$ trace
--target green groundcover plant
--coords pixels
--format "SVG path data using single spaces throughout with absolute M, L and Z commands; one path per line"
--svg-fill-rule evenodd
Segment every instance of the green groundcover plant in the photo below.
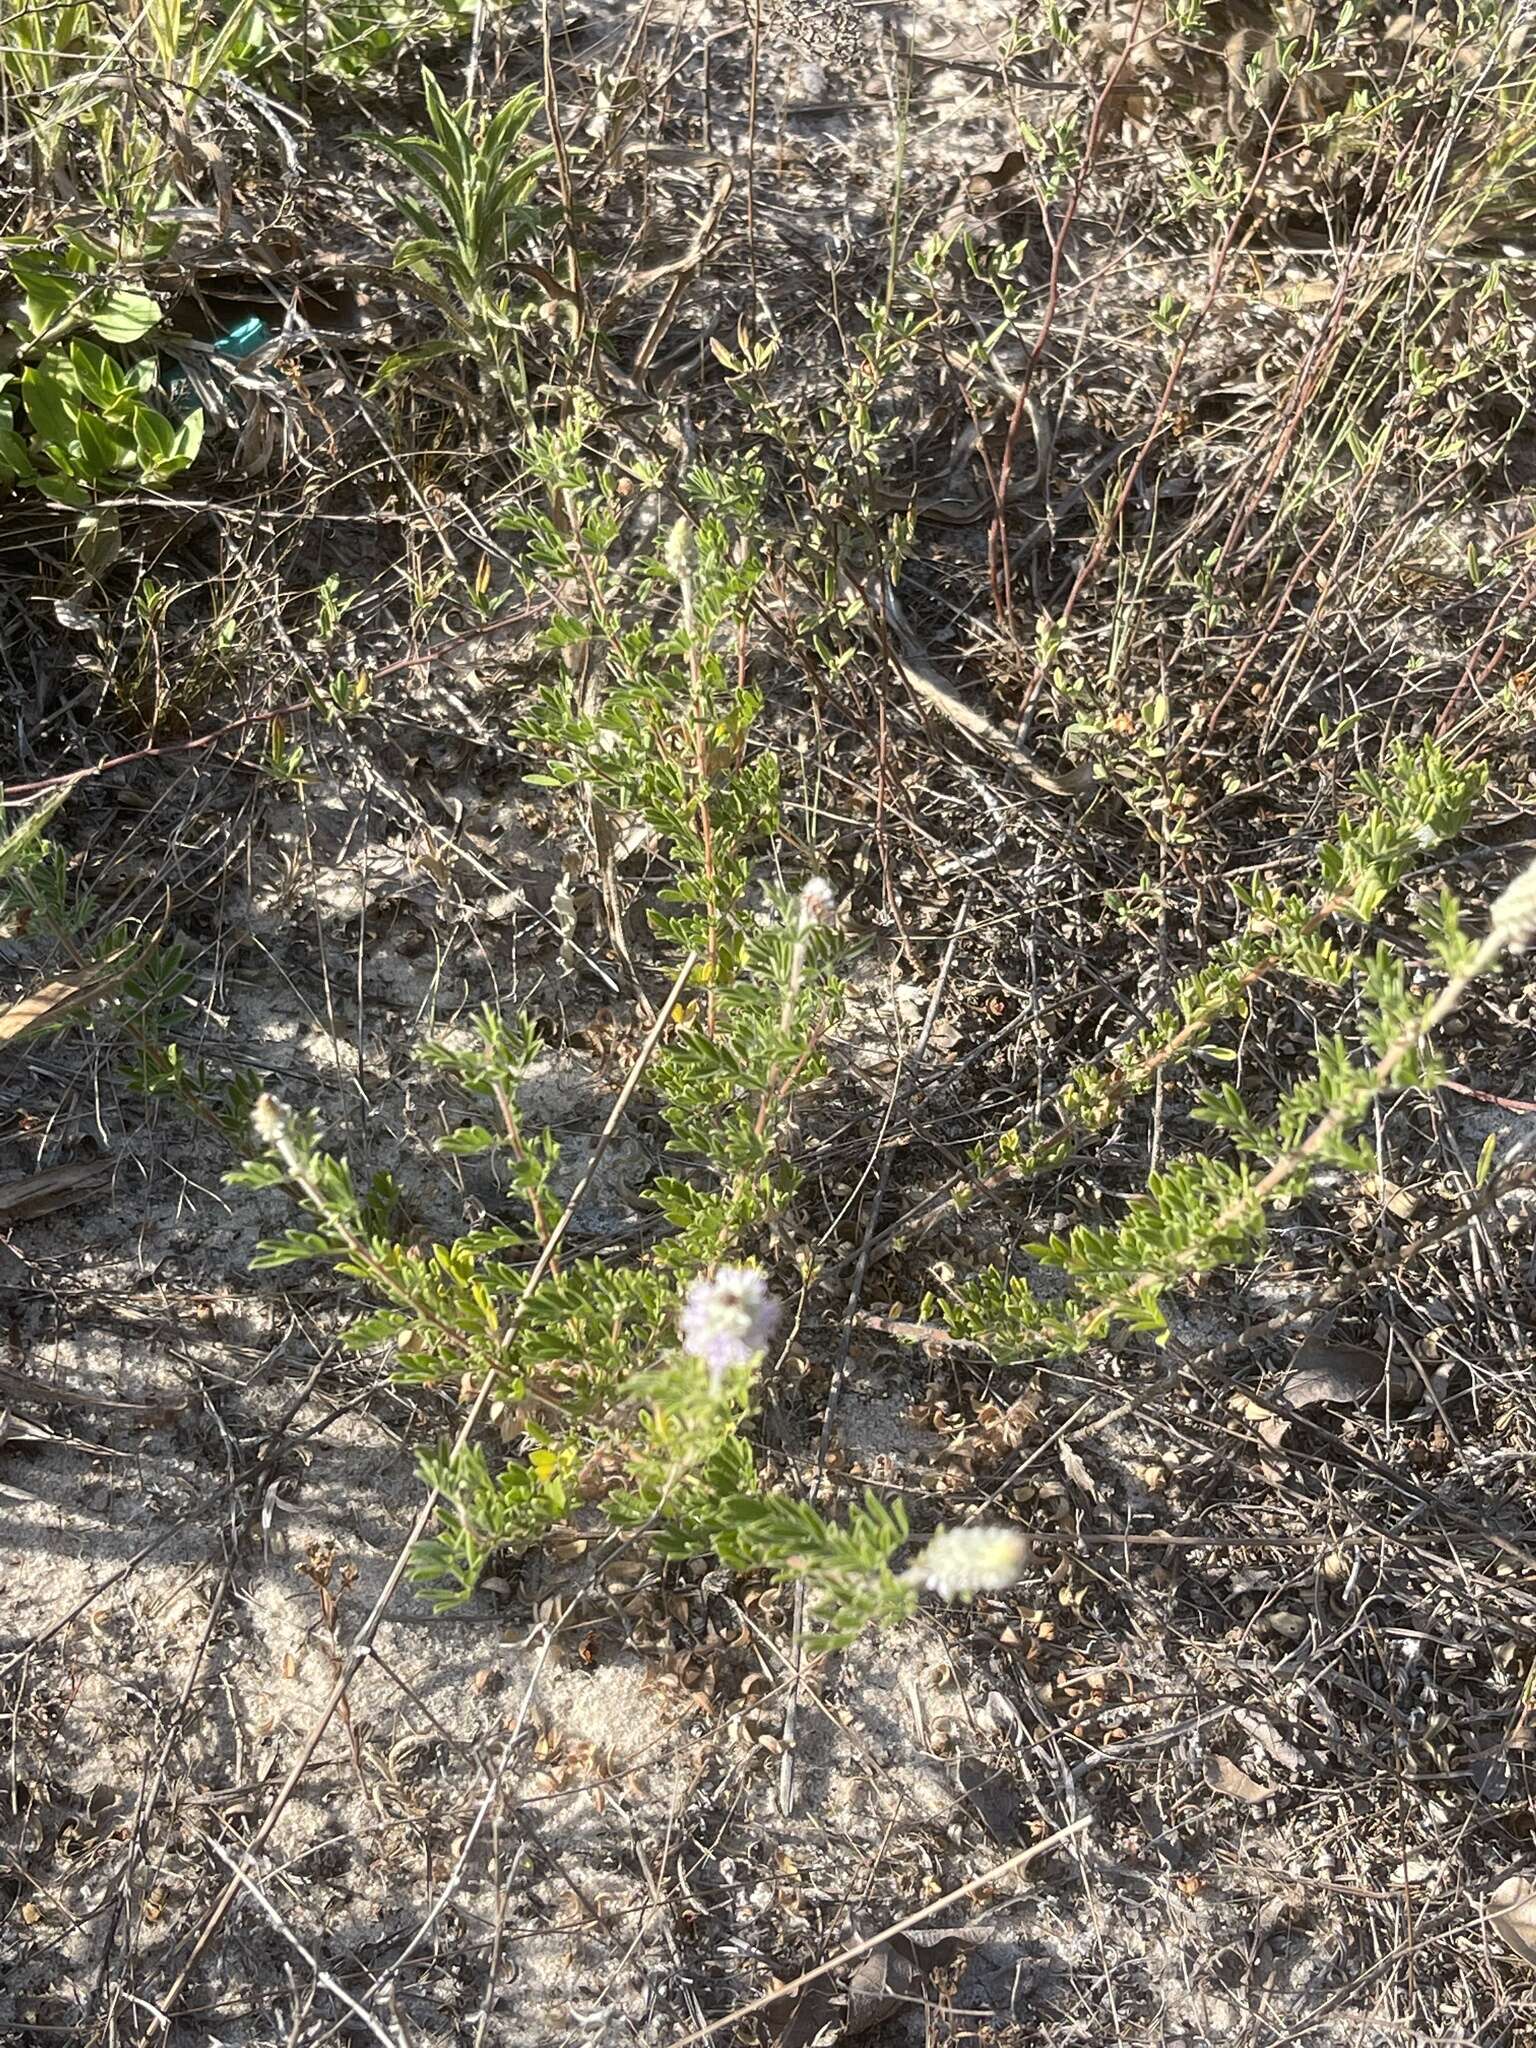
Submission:
M 533 435 L 530 470 L 546 505 L 510 516 L 528 595 L 544 599 L 543 650 L 551 676 L 523 722 L 545 788 L 644 826 L 666 861 L 650 924 L 671 989 L 632 1081 L 651 1092 L 669 1131 L 672 1162 L 647 1189 L 654 1224 L 624 1257 L 568 1255 L 563 1244 L 576 1196 L 559 1197 L 560 1146 L 524 1115 L 524 1084 L 542 1048 L 532 1019 L 483 1010 L 467 1034 L 422 1047 L 422 1059 L 462 1108 L 440 1150 L 495 1165 L 505 1194 L 499 1219 L 441 1244 L 404 1240 L 389 1177 L 362 1182 L 301 1108 L 185 1064 L 168 1036 L 189 979 L 180 959 L 131 932 L 116 931 L 81 968 L 91 913 L 46 832 L 55 803 L 32 813 L 0 847 L 0 882 L 33 931 L 53 932 L 71 955 L 74 987 L 126 1033 L 139 1086 L 182 1097 L 229 1131 L 254 1130 L 256 1152 L 230 1176 L 245 1188 L 288 1191 L 307 1216 L 260 1247 L 262 1268 L 321 1261 L 374 1300 L 345 1330 L 350 1347 L 386 1352 L 399 1379 L 457 1399 L 464 1425 L 420 1456 L 437 1523 L 411 1560 L 415 1584 L 442 1606 L 469 1598 L 492 1561 L 573 1525 L 805 1584 L 818 1641 L 829 1646 L 910 1611 L 925 1590 L 950 1599 L 1005 1588 L 1024 1568 L 1021 1532 L 985 1526 L 940 1530 L 913 1557 L 903 1508 L 867 1493 L 836 1514 L 765 1484 L 752 1446 L 753 1409 L 776 1368 L 791 1293 L 824 1283 L 809 1255 L 790 1271 L 775 1252 L 800 1189 L 796 1125 L 839 1025 L 844 918 L 832 885 L 817 875 L 783 885 L 772 857 L 782 841 L 777 760 L 754 736 L 761 705 L 741 660 L 763 567 L 760 475 L 749 462 L 684 477 L 684 511 L 651 553 L 621 555 L 618 487 L 580 418 Z M 1043 1293 L 1029 1274 L 988 1269 L 956 1284 L 937 1309 L 949 1329 L 1009 1364 L 1073 1354 L 1119 1330 L 1162 1340 L 1169 1295 L 1261 1250 L 1273 1207 L 1302 1193 L 1321 1170 L 1368 1171 L 1357 1131 L 1378 1096 L 1440 1080 L 1431 1034 L 1475 983 L 1536 931 L 1536 871 L 1504 891 L 1479 937 L 1448 889 L 1419 907 L 1405 946 L 1373 937 L 1386 901 L 1472 815 L 1485 778 L 1428 741 L 1398 745 L 1359 783 L 1310 884 L 1288 894 L 1263 884 L 1237 894 L 1241 923 L 1128 1048 L 1071 1075 L 1048 1122 L 979 1151 L 958 1197 L 973 1201 L 1004 1180 L 1059 1164 L 1178 1062 L 1223 1054 L 1219 1031 L 1277 977 L 1353 995 L 1354 1035 L 1330 1034 L 1262 1117 L 1233 1085 L 1205 1090 L 1194 1111 L 1224 1143 L 1161 1167 L 1113 1225 L 1084 1224 L 1030 1248 L 1033 1270 L 1053 1274 Z

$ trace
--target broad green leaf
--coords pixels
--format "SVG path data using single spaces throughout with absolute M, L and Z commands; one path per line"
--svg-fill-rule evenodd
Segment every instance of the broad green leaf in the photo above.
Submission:
M 93 344 L 77 337 L 69 344 L 69 357 L 76 384 L 84 396 L 103 411 L 107 411 L 126 389 L 123 373 L 105 351 Z
M 98 415 L 83 409 L 77 416 L 77 433 L 80 452 L 79 473 L 86 481 L 97 481 L 103 479 L 120 466 L 129 450 L 128 442 Z
M 103 576 L 119 557 L 122 547 L 121 525 L 116 508 L 111 506 L 97 506 L 83 512 L 76 526 L 74 546 L 76 560 L 86 575 L 94 581 Z
M 187 467 L 194 461 L 201 448 L 205 426 L 205 417 L 200 409 L 188 415 L 175 431 L 172 450 L 172 456 L 178 468 Z
M 34 475 L 33 466 L 24 439 L 10 426 L 0 426 L 0 482 L 30 481 Z
M 176 450 L 176 433 L 170 422 L 152 408 L 140 405 L 135 408 L 132 417 L 134 443 L 141 463 L 146 471 L 156 470 L 174 458 Z
M 65 227 L 60 231 L 64 247 L 64 262 L 70 271 L 79 275 L 93 275 L 101 264 L 111 261 L 114 254 L 112 244 L 104 238 L 85 229 Z
M 58 379 L 39 369 L 29 367 L 21 377 L 21 389 L 28 420 L 34 434 L 40 439 L 67 449 L 76 439 L 78 410 Z
M 161 322 L 162 314 L 158 303 L 146 294 L 128 289 L 117 289 L 94 301 L 87 322 L 91 330 L 104 340 L 121 344 L 137 341 Z
M 22 290 L 28 337 L 34 340 L 67 326 L 80 300 L 80 287 L 66 276 L 28 264 L 12 263 L 12 275 Z M 20 335 L 20 324 L 12 323 L 15 333 Z
M 16 281 L 23 290 L 26 322 L 32 339 L 37 339 L 67 318 L 79 300 L 79 287 L 75 281 L 44 267 L 12 258 L 10 267 Z
M 83 510 L 89 508 L 91 502 L 89 494 L 81 485 L 65 475 L 47 476 L 38 475 L 35 480 L 36 488 L 51 501 L 74 510 Z

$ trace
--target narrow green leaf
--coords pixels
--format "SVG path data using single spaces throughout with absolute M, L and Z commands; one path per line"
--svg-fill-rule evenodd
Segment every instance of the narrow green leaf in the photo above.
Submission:
M 1474 1187 L 1480 1190 L 1486 1185 L 1494 1160 L 1498 1144 L 1498 1132 L 1490 1132 L 1484 1142 L 1479 1155 L 1474 1178 Z

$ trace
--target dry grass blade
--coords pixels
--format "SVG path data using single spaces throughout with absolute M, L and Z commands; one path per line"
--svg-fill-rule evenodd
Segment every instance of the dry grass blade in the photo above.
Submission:
M 99 964 L 53 979 L 0 1010 L 0 1043 L 14 1041 L 30 1031 L 61 1023 L 65 1018 L 115 994 L 122 984 L 123 973 L 103 969 Z

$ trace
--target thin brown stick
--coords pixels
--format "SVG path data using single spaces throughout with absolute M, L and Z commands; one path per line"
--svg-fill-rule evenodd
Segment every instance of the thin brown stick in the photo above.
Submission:
M 886 1941 L 1033 1862 L 1087 1829 L 1089 1822 L 1085 1815 L 989 1870 L 961 1884 L 939 1898 L 881 1929 L 875 1934 L 844 1949 L 828 1961 L 673 2042 L 671 2048 L 689 2048 L 712 2037 L 871 1952 Z

